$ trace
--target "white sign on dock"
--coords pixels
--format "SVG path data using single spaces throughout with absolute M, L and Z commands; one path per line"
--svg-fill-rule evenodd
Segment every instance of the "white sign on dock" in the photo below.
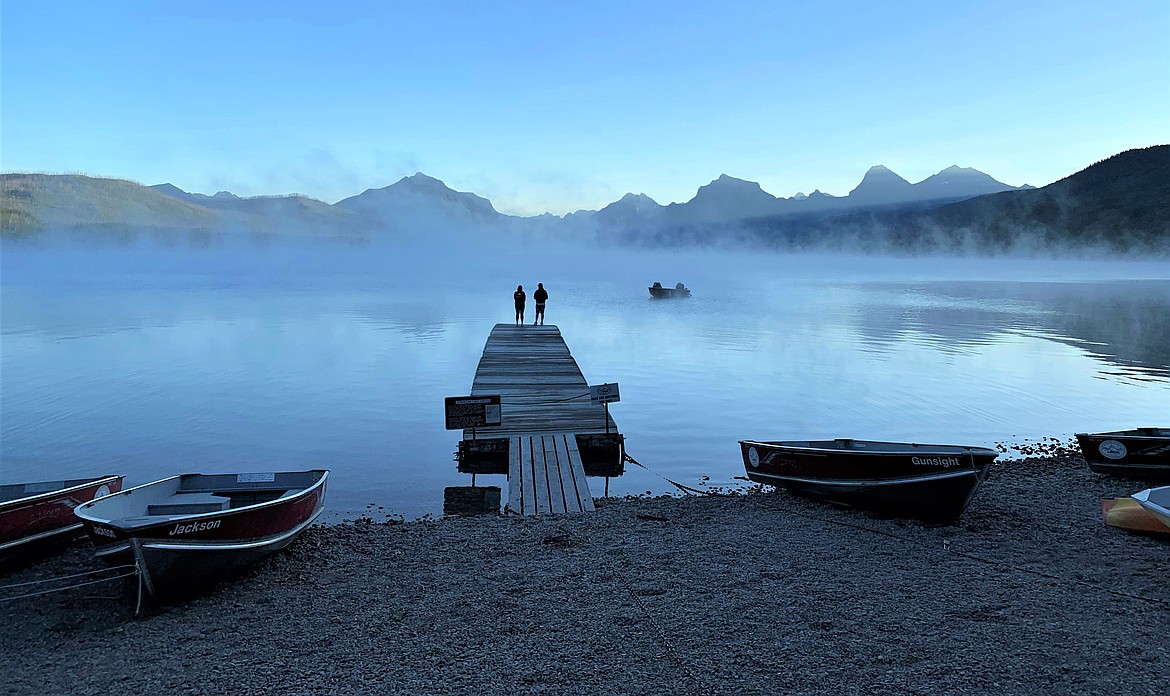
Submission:
M 607 403 L 620 401 L 619 385 L 616 383 L 607 383 L 599 385 L 590 385 L 590 393 L 591 401 L 595 403 Z

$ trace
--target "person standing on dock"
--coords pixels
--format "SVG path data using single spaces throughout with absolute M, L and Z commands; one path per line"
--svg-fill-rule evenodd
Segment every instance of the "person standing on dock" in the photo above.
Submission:
M 514 294 L 514 298 L 516 315 L 516 324 L 523 325 L 524 321 L 524 313 L 525 309 L 526 295 L 523 289 L 522 285 L 518 285 Z
M 534 326 L 539 319 L 540 326 L 544 324 L 545 304 L 548 298 L 548 293 L 544 288 L 542 283 L 538 283 L 538 287 L 533 296 L 536 304 L 535 307 Z

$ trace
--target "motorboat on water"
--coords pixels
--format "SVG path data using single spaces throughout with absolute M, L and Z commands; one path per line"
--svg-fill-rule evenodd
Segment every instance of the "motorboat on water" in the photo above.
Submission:
M 1120 477 L 1151 481 L 1170 480 L 1170 428 L 1143 427 L 1129 430 L 1095 433 L 1079 433 L 1075 435 L 1090 469 L 1096 472 Z
M 781 487 L 796 493 L 817 497 L 831 502 L 897 516 L 936 521 L 951 521 L 960 516 L 985 478 L 998 452 L 982 447 L 870 441 L 842 438 L 822 441 L 739 441 L 748 479 L 755 482 Z
M 75 511 L 95 545 L 97 556 L 114 564 L 136 564 L 145 589 L 158 600 L 192 593 L 291 543 L 319 517 L 323 510 L 328 470 L 222 474 L 183 474 L 133 488 L 79 506 Z
M 652 299 L 658 299 L 689 298 L 691 295 L 691 291 L 685 287 L 684 283 L 677 283 L 674 288 L 664 287 L 661 283 L 656 281 L 648 288 Z
M 23 555 L 45 549 L 56 544 L 84 538 L 85 534 L 82 523 L 74 514 L 74 509 L 82 504 L 121 490 L 123 477 L 111 475 L 98 478 L 87 478 L 0 485 L 0 561 L 13 560 Z

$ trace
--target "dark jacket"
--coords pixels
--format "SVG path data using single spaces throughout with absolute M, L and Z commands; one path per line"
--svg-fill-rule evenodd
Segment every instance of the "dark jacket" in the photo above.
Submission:
M 539 288 L 534 292 L 533 297 L 537 304 L 543 304 L 547 301 L 548 297 L 547 291 L 543 288 Z
M 517 307 L 520 307 L 524 305 L 526 300 L 526 296 L 525 292 L 521 290 L 517 290 L 514 294 L 514 300 Z

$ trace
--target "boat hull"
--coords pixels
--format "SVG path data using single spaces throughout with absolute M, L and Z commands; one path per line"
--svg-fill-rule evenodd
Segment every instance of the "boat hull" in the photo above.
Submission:
M 143 584 L 153 597 L 159 601 L 182 599 L 239 573 L 265 557 L 288 546 L 320 516 L 322 509 L 318 508 L 307 518 L 291 529 L 270 537 L 243 542 L 169 542 L 134 539 L 131 543 L 129 559 L 143 569 Z
M 30 491 L 28 495 L 0 503 L 0 563 L 5 563 L 50 550 L 60 545 L 85 538 L 84 528 L 73 512 L 75 508 L 85 503 L 121 490 L 123 476 L 111 476 L 103 478 L 63 483 L 59 488 L 37 492 Z M 55 485 L 54 484 L 22 484 L 27 488 Z
M 1147 481 L 1170 481 L 1170 429 L 1156 428 L 1143 428 L 1135 430 L 1093 434 L 1079 433 L 1075 435 L 1089 466 L 1094 472 L 1125 478 Z
M 981 448 L 969 448 L 962 455 L 951 451 L 940 453 L 925 449 L 919 452 L 878 452 L 795 447 L 774 443 L 742 441 L 741 449 L 748 478 L 756 482 L 784 488 L 792 492 L 825 500 L 836 504 L 864 509 L 886 515 L 933 521 L 952 521 L 960 516 L 985 478 L 997 453 Z
M 1170 486 L 1161 487 L 1145 490 L 1137 493 L 1132 496 L 1145 510 L 1166 526 L 1170 528 Z
M 649 287 L 649 291 L 652 299 L 665 299 L 688 298 L 692 295 L 689 289 L 684 289 L 661 287 Z
M 1102 509 L 1104 522 L 1107 526 L 1151 534 L 1161 534 L 1170 535 L 1170 521 L 1165 522 L 1148 510 L 1138 501 L 1131 496 L 1116 498 L 1107 498 L 1102 500 Z
M 156 601 L 168 601 L 187 597 L 237 573 L 260 559 L 289 545 L 315 521 L 323 511 L 326 489 L 326 476 L 322 475 L 316 484 L 292 496 L 234 509 L 183 516 L 170 516 L 152 521 L 146 517 L 112 520 L 81 518 L 96 549 L 96 556 L 114 565 L 137 564 L 145 588 Z

